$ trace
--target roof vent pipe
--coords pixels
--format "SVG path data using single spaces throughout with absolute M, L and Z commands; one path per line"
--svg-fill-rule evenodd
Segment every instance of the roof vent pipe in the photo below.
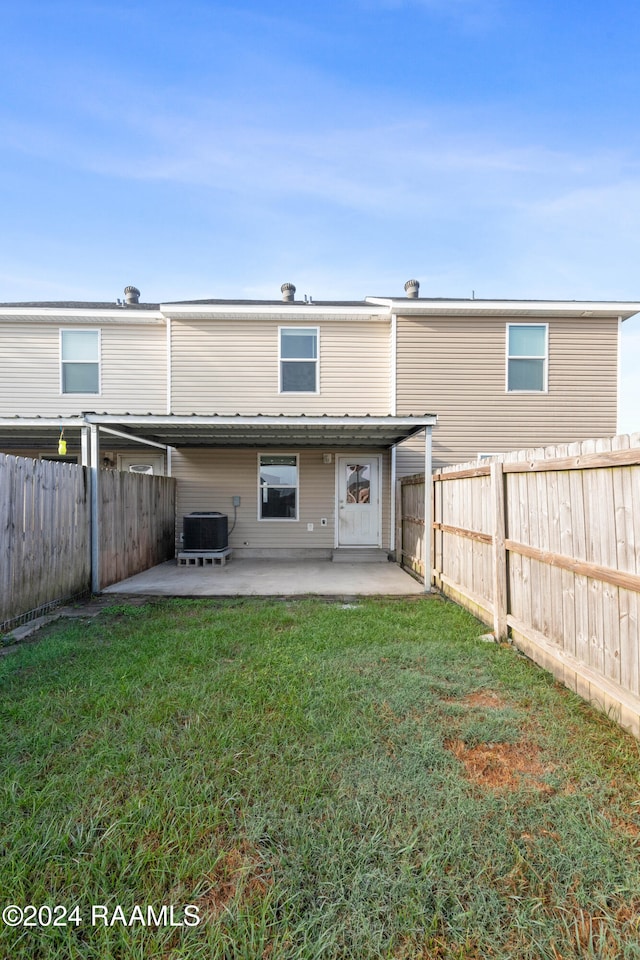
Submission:
M 294 300 L 296 289 L 295 285 L 291 283 L 285 283 L 281 286 L 282 298 L 283 302 L 293 302 Z
M 134 286 L 127 286 L 124 291 L 126 304 L 139 304 L 140 291 Z
M 419 281 L 414 279 L 407 281 L 404 285 L 405 292 L 408 298 L 419 298 Z

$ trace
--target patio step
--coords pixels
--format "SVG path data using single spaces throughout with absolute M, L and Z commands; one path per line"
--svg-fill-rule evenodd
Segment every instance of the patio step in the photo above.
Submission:
M 332 552 L 332 562 L 355 563 L 388 563 L 388 554 L 385 550 L 374 548 L 338 548 Z

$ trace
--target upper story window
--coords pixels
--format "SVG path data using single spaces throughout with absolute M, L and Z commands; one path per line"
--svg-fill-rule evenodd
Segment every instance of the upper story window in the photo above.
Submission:
M 318 393 L 318 347 L 319 333 L 318 328 L 312 328 L 280 327 L 279 332 L 279 355 L 280 377 L 279 389 L 281 393 Z
M 61 360 L 61 393 L 66 394 L 100 394 L 100 334 L 98 330 L 60 330 L 61 340 L 60 344 Z
M 548 324 L 507 324 L 507 392 L 545 392 L 547 388 L 548 332 Z

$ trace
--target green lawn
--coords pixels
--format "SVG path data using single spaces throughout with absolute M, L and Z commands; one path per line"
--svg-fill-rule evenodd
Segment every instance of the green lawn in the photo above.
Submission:
M 19 652 L 0 659 L 3 758 L 0 851 L 1 904 L 65 906 L 73 919 L 53 927 L 46 909 L 33 919 L 42 926 L 0 927 L 0 957 L 30 960 L 143 960 L 367 958 L 640 958 L 639 750 L 636 743 L 508 647 L 482 641 L 483 626 L 455 605 L 435 599 L 289 602 L 246 599 L 233 601 L 159 601 L 140 606 L 115 606 L 89 622 L 59 621 Z M 92 923 L 91 905 L 101 905 Z

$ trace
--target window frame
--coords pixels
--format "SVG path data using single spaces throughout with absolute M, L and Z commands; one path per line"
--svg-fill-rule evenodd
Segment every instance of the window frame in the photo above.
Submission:
M 59 379 L 60 395 L 66 397 L 89 397 L 100 396 L 102 393 L 102 366 L 101 362 L 102 346 L 102 332 L 101 328 L 74 327 L 61 327 L 59 330 L 59 348 L 60 368 Z M 92 333 L 97 334 L 97 359 L 95 362 L 98 369 L 98 388 L 96 392 L 64 391 L 64 365 L 75 363 L 79 361 L 65 361 L 63 358 L 63 335 L 66 333 Z
M 506 359 L 505 368 L 505 392 L 509 394 L 526 395 L 536 395 L 548 393 L 549 342 L 549 322 L 540 323 L 523 321 L 521 322 L 507 322 L 506 329 L 505 355 Z M 529 327 L 543 327 L 545 332 L 544 345 L 544 355 L 510 355 L 510 332 L 512 328 L 524 326 Z M 519 389 L 510 387 L 510 360 L 541 360 L 543 365 L 543 385 L 541 389 Z
M 258 452 L 257 457 L 257 518 L 258 522 L 283 522 L 288 523 L 299 522 L 300 518 L 300 457 L 298 453 L 286 451 L 268 452 L 263 450 Z M 260 481 L 261 477 L 262 457 L 292 457 L 295 459 L 296 475 L 295 494 L 296 492 L 296 515 L 293 517 L 262 517 L 262 491 L 265 486 L 268 488 L 283 488 L 290 489 L 293 484 L 272 484 L 262 485 Z
M 52 455 L 41 453 L 37 456 L 40 461 L 51 462 L 60 462 L 69 463 L 77 465 L 79 462 L 79 457 L 77 454 L 57 455 Z
M 278 325 L 278 394 L 288 396 L 299 396 L 320 395 L 320 326 L 288 325 Z M 300 330 L 315 334 L 316 342 L 316 358 L 282 358 L 282 345 L 283 331 Z M 284 390 L 282 373 L 283 369 L 283 363 L 296 363 L 299 362 L 315 362 L 315 390 Z

